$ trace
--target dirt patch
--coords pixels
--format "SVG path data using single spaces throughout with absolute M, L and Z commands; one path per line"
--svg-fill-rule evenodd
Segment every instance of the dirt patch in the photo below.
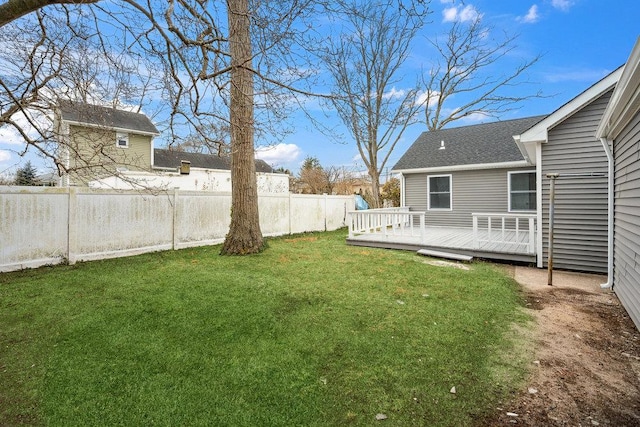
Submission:
M 482 426 L 516 425 L 525 426 L 640 426 L 640 334 L 615 295 L 611 291 L 599 289 L 598 281 L 607 278 L 566 274 L 563 280 L 554 281 L 554 286 L 546 286 L 546 278 L 540 270 L 532 269 L 523 273 L 514 271 L 514 275 L 524 288 L 527 307 L 536 320 L 536 337 L 535 354 L 531 355 L 532 373 L 525 387 L 497 408 L 495 414 L 477 425 Z

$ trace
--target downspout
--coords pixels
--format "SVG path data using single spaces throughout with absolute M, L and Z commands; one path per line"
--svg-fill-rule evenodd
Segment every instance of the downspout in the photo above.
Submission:
M 613 260 L 614 232 L 614 160 L 611 146 L 609 145 L 609 141 L 604 137 L 600 139 L 607 157 L 608 163 L 608 243 L 608 257 L 607 282 L 599 286 L 603 289 L 613 289 L 613 276 L 614 264 Z

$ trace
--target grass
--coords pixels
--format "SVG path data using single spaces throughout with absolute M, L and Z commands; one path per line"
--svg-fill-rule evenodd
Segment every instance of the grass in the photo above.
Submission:
M 434 266 L 412 253 L 345 246 L 345 230 L 270 239 L 268 251 L 249 257 L 221 257 L 217 246 L 0 274 L 0 425 L 103 426 L 119 425 L 314 426 L 373 425 L 377 413 L 387 414 L 386 426 L 470 426 L 523 380 L 522 343 L 511 338 L 510 329 L 527 325 L 517 285 L 491 264 L 473 263 L 469 271 Z

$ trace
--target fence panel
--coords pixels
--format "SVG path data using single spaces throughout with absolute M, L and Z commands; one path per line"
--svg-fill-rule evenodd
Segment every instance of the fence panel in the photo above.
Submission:
M 71 220 L 69 226 L 71 232 L 69 261 L 100 259 L 137 254 L 157 250 L 166 250 L 172 247 L 173 210 L 170 197 L 166 194 L 148 195 L 127 191 L 120 191 L 81 189 L 72 188 L 70 192 L 70 204 Z
M 26 189 L 22 187 L 4 187 L 0 192 L 0 271 L 4 271 L 3 265 L 13 266 L 9 269 L 14 270 L 62 262 L 67 257 L 68 245 L 68 205 L 69 201 L 68 192 L 64 191 L 53 191 L 44 188 Z
M 175 226 L 174 249 L 189 247 L 200 246 L 221 243 L 228 231 L 230 222 L 231 200 L 230 193 L 180 192 L 175 192 Z
M 223 241 L 230 225 L 231 193 L 171 191 L 154 195 L 133 191 L 102 190 L 85 188 L 0 187 L 0 272 L 63 262 L 66 258 L 70 262 L 124 256 L 147 252 L 213 244 Z M 260 223 L 263 234 L 273 236 L 309 231 L 335 230 L 345 225 L 346 212 L 355 208 L 354 196 L 272 194 L 259 196 Z

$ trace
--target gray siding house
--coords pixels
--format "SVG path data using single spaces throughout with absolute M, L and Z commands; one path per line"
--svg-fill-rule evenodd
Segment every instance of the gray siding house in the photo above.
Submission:
M 544 118 L 544 115 L 526 118 L 424 132 L 394 166 L 393 172 L 401 174 L 401 206 L 409 206 L 412 210 L 425 211 L 428 226 L 472 227 L 472 212 L 508 212 L 535 213 L 535 167 L 525 159 L 514 142 L 513 136 L 523 132 Z
M 609 266 L 609 227 L 608 146 L 596 137 L 596 131 L 622 72 L 620 68 L 604 78 L 549 115 L 448 129 L 423 133 L 396 164 L 393 171 L 402 175 L 401 205 L 417 211 L 424 211 L 427 225 L 449 227 L 472 227 L 473 213 L 483 212 L 504 213 L 527 213 L 536 215 L 535 251 L 537 267 L 546 267 L 549 243 L 549 174 L 558 174 L 556 181 L 554 227 L 554 266 L 563 269 L 607 273 Z
M 596 136 L 596 131 L 615 86 L 622 72 L 620 68 L 593 85 L 538 123 L 515 138 L 520 150 L 530 162 L 536 166 L 538 221 L 537 248 L 538 258 L 537 267 L 547 267 L 549 240 L 549 202 L 550 180 L 547 174 L 557 174 L 555 198 L 553 266 L 558 268 L 601 273 L 608 272 L 608 171 L 607 148 Z
M 609 283 L 636 325 L 640 330 L 640 38 L 632 51 L 606 109 L 596 135 L 605 144 L 611 147 L 611 177 L 609 194 L 613 196 L 610 208 L 610 241 L 613 249 L 610 253 L 609 276 Z

